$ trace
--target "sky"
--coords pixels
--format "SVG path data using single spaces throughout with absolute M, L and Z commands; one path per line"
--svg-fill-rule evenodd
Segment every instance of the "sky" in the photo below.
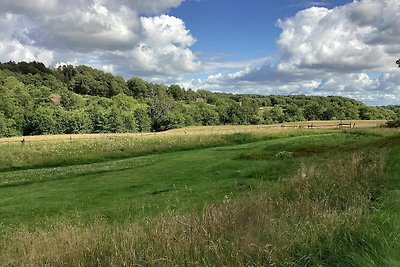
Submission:
M 394 0 L 175 0 L 0 0 L 0 62 L 15 61 L 40 61 L 51 67 L 67 64 L 78 65 L 88 65 L 126 78 L 139 77 L 151 82 L 169 84 L 178 84 L 186 88 L 237 93 L 271 95 L 305 94 L 310 95 L 337 95 L 350 97 L 371 105 L 400 104 L 400 70 L 394 62 L 400 57 L 400 0 Z

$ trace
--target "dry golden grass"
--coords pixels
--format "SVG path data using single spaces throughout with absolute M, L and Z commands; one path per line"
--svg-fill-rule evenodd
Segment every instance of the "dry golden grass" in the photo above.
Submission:
M 383 125 L 388 121 L 386 120 L 333 120 L 329 121 L 308 121 L 302 122 L 284 123 L 281 125 L 293 125 L 298 126 L 307 127 L 312 124 L 315 128 L 337 128 L 339 124 L 351 124 L 356 128 L 370 128 L 379 127 Z M 346 128 L 346 125 L 342 126 Z
M 175 129 L 163 132 L 151 133 L 110 133 L 88 134 L 55 135 L 49 135 L 27 136 L 20 137 L 0 138 L 0 143 L 27 142 L 48 142 L 85 140 L 110 139 L 123 137 L 134 138 L 151 138 L 157 136 L 169 136 L 192 135 L 226 134 L 239 133 L 266 133 L 264 132 L 274 133 L 285 132 L 293 130 L 297 128 L 307 129 L 312 125 L 314 129 L 337 129 L 338 123 L 349 124 L 347 123 L 355 124 L 355 128 L 371 128 L 378 127 L 384 124 L 387 120 L 372 120 L 368 121 L 364 120 L 345 120 L 341 121 L 338 120 L 334 121 L 313 121 L 297 122 L 268 125 L 231 125 L 209 126 L 194 126 Z M 342 128 L 349 128 L 345 126 Z
M 363 223 L 369 212 L 371 199 L 383 183 L 383 175 L 384 161 L 383 157 L 364 154 L 356 154 L 349 160 L 336 160 L 320 166 L 302 166 L 290 180 L 273 183 L 269 189 L 260 195 L 253 195 L 243 199 L 231 200 L 227 197 L 224 204 L 209 206 L 201 214 L 175 215 L 165 215 L 159 218 L 123 226 L 112 226 L 100 221 L 89 225 L 73 225 L 69 223 L 59 223 L 50 228 L 33 230 L 21 229 L 9 235 L 0 246 L 0 266 L 208 266 L 334 266 L 345 266 L 349 259 L 345 257 L 361 247 L 353 248 L 349 240 L 360 238 L 364 240 Z M 347 166 L 340 169 L 336 166 Z

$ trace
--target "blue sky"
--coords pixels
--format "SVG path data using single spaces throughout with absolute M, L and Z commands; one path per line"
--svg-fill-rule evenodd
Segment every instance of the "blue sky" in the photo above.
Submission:
M 277 49 L 275 40 L 279 35 L 281 31 L 275 24 L 280 19 L 295 15 L 300 10 L 315 5 L 333 7 L 351 2 L 352 1 L 321 1 L 275 0 L 249 0 L 245 1 L 241 0 L 193 0 L 184 2 L 177 8 L 172 9 L 169 13 L 174 16 L 181 18 L 185 23 L 187 27 L 198 41 L 191 47 L 202 56 L 219 56 L 226 60 L 242 60 L 258 58 L 274 55 Z
M 400 104 L 400 71 L 394 62 L 400 57 L 400 0 L 394 0 L 279 0 L 69 0 L 1 0 L 0 5 L 0 61 L 40 61 L 49 66 L 68 64 L 77 65 L 85 64 L 127 78 L 138 76 L 150 82 L 169 84 L 175 83 L 187 88 L 225 92 L 268 95 L 275 94 L 338 95 L 354 98 L 372 105 Z

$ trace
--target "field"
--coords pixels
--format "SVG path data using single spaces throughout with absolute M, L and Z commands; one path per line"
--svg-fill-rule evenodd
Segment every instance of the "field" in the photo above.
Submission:
M 356 128 L 341 130 L 320 125 L 314 128 L 247 126 L 195 127 L 154 134 L 137 134 L 28 137 L 23 141 L 16 139 L 0 139 L 0 266 L 260 266 L 399 266 L 400 199 L 400 140 L 398 132 L 374 127 L 382 123 L 376 121 L 365 124 L 356 120 Z

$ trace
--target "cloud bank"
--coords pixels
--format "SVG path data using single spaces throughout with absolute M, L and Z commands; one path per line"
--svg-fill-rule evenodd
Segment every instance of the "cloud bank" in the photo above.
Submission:
M 124 0 L 111 1 L 101 0 L 73 0 L 69 1 L 51 0 L 34 0 L 30 1 L 18 0 L 2 0 L 0 4 L 1 13 L 0 18 L 0 61 L 29 61 L 36 60 L 41 61 L 48 65 L 54 65 L 60 62 L 65 62 L 75 64 L 87 64 L 129 76 L 135 75 L 146 76 L 172 76 L 195 71 L 199 68 L 200 62 L 190 48 L 196 41 L 181 19 L 163 14 L 169 9 L 180 5 L 183 0 L 138 0 L 134 1 Z
M 193 86 L 201 86 L 201 82 L 216 90 L 224 90 L 268 94 L 294 94 L 299 93 L 325 95 L 343 95 L 353 97 L 372 104 L 389 103 L 398 103 L 400 99 L 400 77 L 399 72 L 394 63 L 400 56 L 400 2 L 396 0 L 363 0 L 350 3 L 346 5 L 330 9 L 323 7 L 312 7 L 299 11 L 295 16 L 277 21 L 277 26 L 283 30 L 277 41 L 279 52 L 276 60 L 260 66 L 248 66 L 235 73 L 212 75 L 205 81 L 193 81 Z
M 73 0 L 69 1 L 53 0 L 1 0 L 0 5 L 0 61 L 40 61 L 53 66 L 60 63 L 85 64 L 127 77 L 138 76 L 155 82 L 168 83 L 178 83 L 188 88 L 240 93 L 281 94 L 340 95 L 352 97 L 371 104 L 383 104 L 400 103 L 400 74 L 394 62 L 400 57 L 400 0 L 357 0 L 343 6 L 329 8 L 328 1 L 300 1 L 307 7 L 291 17 L 278 20 L 277 25 L 282 31 L 276 42 L 278 50 L 277 55 L 267 55 L 263 58 L 232 62 L 208 59 L 201 62 L 192 47 L 196 40 L 182 19 L 168 15 L 168 10 L 180 6 L 184 0 Z

